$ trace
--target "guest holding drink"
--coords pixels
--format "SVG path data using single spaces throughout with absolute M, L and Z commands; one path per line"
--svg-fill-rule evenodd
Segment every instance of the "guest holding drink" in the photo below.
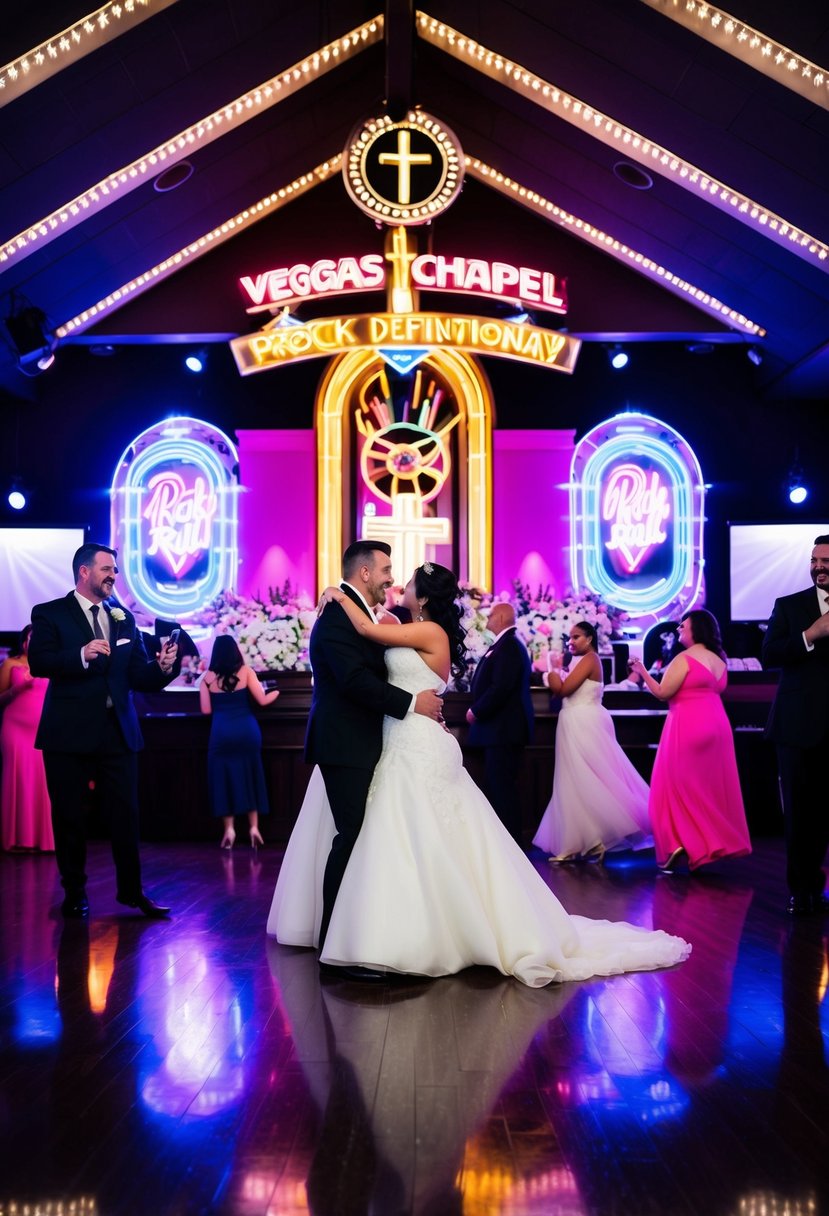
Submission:
M 644 849 L 652 844 L 647 812 L 648 788 L 617 742 L 613 720 L 602 704 L 603 685 L 596 626 L 583 620 L 571 628 L 568 648 L 574 659 L 565 677 L 553 669 L 544 674 L 544 682 L 551 692 L 564 698 L 556 727 L 554 782 L 551 798 L 532 843 L 549 853 L 551 861 L 601 860 L 607 850 Z
M 264 843 L 259 828 L 259 815 L 268 813 L 269 808 L 261 755 L 261 730 L 252 710 L 251 699 L 261 707 L 273 703 L 279 695 L 277 690 L 265 692 L 255 672 L 246 664 L 237 644 L 231 636 L 221 635 L 214 642 L 209 665 L 199 686 L 200 712 L 212 716 L 208 753 L 208 783 L 211 812 L 223 820 L 224 832 L 220 847 L 231 850 L 235 841 L 234 817 L 238 814 L 247 814 L 251 847 L 255 850 Z
M 658 865 L 669 872 L 686 860 L 690 869 L 727 857 L 740 857 L 752 852 L 739 781 L 732 731 L 721 700 L 727 683 L 727 665 L 716 618 L 705 609 L 696 609 L 684 614 L 678 634 L 683 651 L 671 660 L 658 683 L 638 658 L 631 668 L 642 676 L 645 686 L 657 698 L 668 703 L 668 713 L 659 744 L 652 776 L 649 807 Z
M 0 753 L 2 757 L 2 784 L 0 795 L 2 810 L 2 846 L 3 850 L 24 849 L 54 851 L 54 839 L 51 820 L 51 809 L 42 754 L 34 745 L 48 683 L 48 679 L 31 676 L 27 654 L 31 627 L 29 623 L 22 631 L 18 647 L 0 667 L 0 706 L 3 710 L 0 732 Z

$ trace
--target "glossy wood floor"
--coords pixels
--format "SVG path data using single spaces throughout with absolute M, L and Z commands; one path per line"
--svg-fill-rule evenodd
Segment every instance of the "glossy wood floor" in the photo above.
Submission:
M 694 944 L 690 961 L 670 972 L 639 974 L 531 990 L 483 968 L 429 983 L 320 985 L 315 955 L 266 940 L 264 926 L 282 851 L 221 853 L 215 845 L 144 846 L 145 886 L 154 897 L 175 907 L 170 922 L 150 922 L 117 906 L 107 846 L 90 847 L 90 923 L 63 922 L 57 913 L 60 893 L 51 856 L 0 854 L 0 1214 L 96 1213 L 100 1216 L 289 1215 L 568 1216 L 802 1216 L 829 1212 L 828 920 L 790 922 L 784 914 L 782 845 L 762 838 L 753 857 L 694 876 L 658 876 L 650 859 L 554 869 L 539 858 L 538 868 L 571 912 L 652 925 L 681 934 Z

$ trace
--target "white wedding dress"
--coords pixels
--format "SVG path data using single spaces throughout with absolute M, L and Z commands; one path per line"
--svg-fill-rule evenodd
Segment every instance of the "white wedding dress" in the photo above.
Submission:
M 385 718 L 383 749 L 368 796 L 364 823 L 348 865 L 332 914 L 321 960 L 334 965 L 361 965 L 395 972 L 433 976 L 452 974 L 472 965 L 490 966 L 535 988 L 557 981 L 672 966 L 688 957 L 690 946 L 680 938 L 630 925 L 569 916 L 511 837 L 463 766 L 460 748 L 453 736 L 427 717 L 411 713 L 402 720 Z M 335 830 L 320 772 L 315 768 L 283 861 L 267 923 L 267 931 L 285 945 L 314 946 L 318 942 L 323 871 Z M 391 682 L 414 693 L 430 686 L 442 692 L 443 684 L 413 649 L 389 648 L 385 656 Z
M 570 695 L 563 698 L 556 729 L 554 781 L 552 795 L 532 842 L 556 859 L 583 855 L 600 846 L 607 851 L 653 847 L 648 810 L 649 787 L 633 766 L 617 741 L 612 717 L 602 704 L 603 685 L 600 681 L 586 680 Z

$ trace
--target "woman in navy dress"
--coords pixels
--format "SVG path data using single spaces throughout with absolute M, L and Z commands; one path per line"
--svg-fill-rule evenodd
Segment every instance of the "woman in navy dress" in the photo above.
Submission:
M 251 700 L 262 706 L 270 705 L 279 695 L 277 690 L 266 693 L 254 671 L 246 664 L 235 640 L 225 634 L 215 639 L 209 666 L 199 686 L 200 707 L 203 714 L 212 714 L 208 754 L 208 781 L 210 805 L 213 815 L 223 819 L 224 831 L 221 848 L 231 849 L 235 840 L 234 815 L 247 813 L 251 846 L 255 849 L 263 843 L 258 824 L 259 814 L 267 814 L 269 809 L 261 755 L 261 730 L 252 709 Z

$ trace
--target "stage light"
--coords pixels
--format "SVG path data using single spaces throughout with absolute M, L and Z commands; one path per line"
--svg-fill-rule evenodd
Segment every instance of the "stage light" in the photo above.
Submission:
M 609 358 L 611 366 L 614 370 L 620 370 L 626 367 L 629 361 L 629 357 L 627 353 L 621 346 L 617 344 L 609 351 Z
M 27 504 L 27 499 L 21 483 L 16 477 L 12 482 L 12 486 L 7 499 L 9 505 L 13 510 L 18 511 L 23 510 Z
M 39 371 L 45 370 L 52 365 L 57 342 L 53 334 L 49 331 L 46 315 L 41 309 L 27 305 L 5 318 L 5 326 L 15 352 L 19 369 L 27 375 L 37 375 Z
M 193 352 L 185 358 L 185 365 L 188 370 L 195 374 L 199 374 L 204 370 L 206 363 L 206 357 L 203 352 Z
M 796 453 L 794 461 L 788 473 L 786 483 L 786 491 L 789 501 L 795 505 L 800 505 L 808 498 L 808 489 L 804 482 L 803 472 Z

